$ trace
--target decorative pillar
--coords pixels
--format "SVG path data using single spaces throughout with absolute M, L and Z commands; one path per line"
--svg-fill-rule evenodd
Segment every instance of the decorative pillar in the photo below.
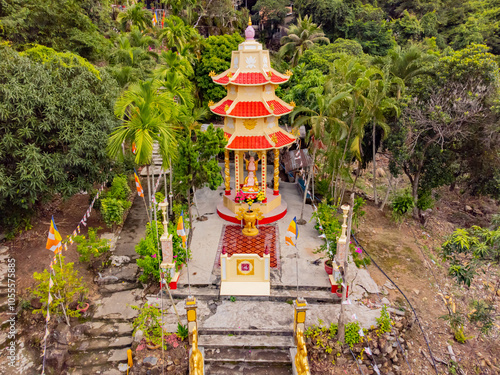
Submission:
M 160 265 L 162 271 L 172 278 L 175 276 L 175 264 L 173 261 L 173 239 L 172 235 L 168 234 L 168 222 L 166 218 L 166 213 L 168 205 L 166 200 L 163 202 L 159 203 L 159 206 L 162 211 L 163 219 L 163 224 L 164 232 L 160 238 L 162 254 L 162 261 Z
M 265 271 L 264 280 L 266 281 L 270 281 L 270 255 L 269 248 L 266 246 L 263 258 L 264 258 L 265 267 Z
M 237 194 L 239 192 L 240 188 L 240 180 L 239 176 L 240 174 L 240 153 L 239 151 L 235 151 L 234 153 L 235 163 L 235 194 Z
M 279 149 L 274 149 L 274 182 L 273 195 L 279 195 Z
M 221 259 L 220 257 L 221 271 L 221 282 L 227 280 L 227 262 L 228 258 L 226 249 L 224 246 L 222 249 Z
M 261 164 L 261 179 L 262 177 L 261 184 L 261 188 L 264 193 L 264 195 L 266 194 L 267 182 L 267 160 L 266 162 L 267 151 L 263 150 L 260 154 Z
M 186 299 L 185 304 L 185 308 L 187 312 L 188 329 L 189 335 L 189 344 L 192 345 L 193 341 L 193 331 L 197 330 L 197 312 L 196 314 L 197 305 L 195 297 L 191 296 L 190 296 Z
M 225 152 L 225 172 L 224 170 L 225 176 L 225 195 L 229 195 L 231 194 L 230 183 L 230 176 L 229 157 L 229 150 L 226 149 Z
M 305 333 L 305 324 L 306 312 L 308 309 L 307 303 L 305 299 L 301 298 L 297 298 L 294 302 L 293 304 L 294 308 L 294 339 L 297 340 L 297 335 L 298 329 Z
M 348 214 L 350 207 L 349 205 L 342 205 L 341 208 L 343 212 L 343 217 L 342 232 L 340 237 L 337 243 L 337 250 L 335 258 L 336 262 L 338 266 L 343 268 L 345 263 L 347 260 L 347 250 L 348 248 L 346 230 L 347 232 L 347 225 L 346 223 Z

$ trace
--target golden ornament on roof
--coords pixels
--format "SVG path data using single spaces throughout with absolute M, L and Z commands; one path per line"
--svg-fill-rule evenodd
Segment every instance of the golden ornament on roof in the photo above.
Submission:
M 268 73 L 268 77 L 269 75 L 271 78 L 272 74 L 272 71 L 269 71 Z
M 227 112 L 229 108 L 229 106 L 227 103 L 224 108 L 224 111 Z
M 296 105 L 297 104 L 293 101 L 292 100 L 289 104 L 290 106 L 295 107 Z
M 210 100 L 208 103 L 209 108 L 210 107 L 214 105 L 215 104 L 214 101 Z
M 233 75 L 231 72 L 228 72 L 227 77 L 231 78 Z
M 252 25 L 251 18 L 252 17 L 249 17 L 248 26 L 251 26 Z
M 210 71 L 209 76 L 210 77 L 214 77 L 216 75 L 215 71 L 211 70 L 213 71 Z
M 269 106 L 272 112 L 273 111 L 275 110 L 275 107 L 273 103 L 272 102 Z
M 293 72 L 291 70 L 287 70 L 285 74 L 285 75 L 290 76 L 294 75 L 293 74 Z
M 257 121 L 254 119 L 245 119 L 243 123 L 244 127 L 249 130 L 253 130 L 256 126 L 257 125 Z
M 278 139 L 276 135 L 277 134 L 273 134 L 271 138 L 271 141 L 276 145 L 278 143 Z

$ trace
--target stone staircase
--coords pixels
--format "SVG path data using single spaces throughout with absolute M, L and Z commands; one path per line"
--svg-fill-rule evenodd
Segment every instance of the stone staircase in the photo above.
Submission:
M 260 330 L 256 329 L 246 330 L 222 330 L 200 329 L 199 345 L 204 348 L 205 362 L 205 374 L 210 375 L 248 374 L 257 375 L 279 375 L 292 374 L 292 368 L 290 356 L 290 348 L 294 346 L 292 331 L 278 330 Z
M 238 301 L 262 301 L 285 302 L 291 302 L 297 297 L 297 289 L 293 286 L 271 285 L 271 292 L 270 296 L 237 296 Z M 300 296 L 306 299 L 309 303 L 340 304 L 340 299 L 334 294 L 324 287 L 302 286 L 298 288 Z M 199 300 L 205 300 L 205 301 L 217 299 L 228 300 L 230 296 L 219 296 L 220 291 L 219 286 L 211 284 L 209 285 L 197 285 L 191 287 L 191 294 L 195 296 Z M 189 295 L 189 291 L 188 287 L 179 285 L 177 289 L 171 291 L 173 298 L 180 299 L 186 299 Z
M 163 160 L 160 154 L 159 150 L 159 146 L 158 142 L 154 141 L 153 145 L 152 162 L 150 166 L 150 173 L 154 174 L 155 176 L 159 175 L 162 169 L 161 167 L 163 162 Z M 141 173 L 140 171 L 141 176 L 147 176 L 147 170 L 146 168 L 142 168 Z

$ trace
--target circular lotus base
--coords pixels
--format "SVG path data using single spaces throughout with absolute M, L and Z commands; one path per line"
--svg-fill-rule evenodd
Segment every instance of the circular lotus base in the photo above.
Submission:
M 259 225 L 269 224 L 277 221 L 281 219 L 286 215 L 287 211 L 287 206 L 286 202 L 282 200 L 280 205 L 271 211 L 263 215 L 264 217 L 263 219 L 258 221 Z M 241 224 L 241 220 L 237 219 L 236 214 L 223 205 L 222 200 L 217 206 L 217 212 L 220 217 L 225 220 L 232 223 L 237 224 Z

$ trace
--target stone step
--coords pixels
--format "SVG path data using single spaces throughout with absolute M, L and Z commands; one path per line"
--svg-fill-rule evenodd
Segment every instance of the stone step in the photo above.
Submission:
M 288 336 L 293 337 L 293 330 L 263 329 L 243 329 L 221 328 L 209 328 L 199 327 L 198 329 L 200 335 L 221 335 L 225 336 L 229 335 L 236 336 Z
M 87 340 L 76 342 L 69 346 L 69 353 L 81 352 L 85 352 L 100 351 L 106 349 L 129 348 L 133 342 L 133 338 L 130 336 L 126 337 L 110 338 L 94 338 Z
M 205 354 L 205 363 L 231 363 L 235 364 L 243 362 L 246 364 L 259 365 L 290 365 L 290 358 L 289 349 L 259 349 L 237 348 L 231 348 L 223 347 L 221 348 L 205 348 L 204 352 Z
M 101 367 L 112 364 L 127 361 L 127 347 L 122 349 L 116 349 L 108 350 L 100 352 L 90 352 L 90 353 L 82 351 L 76 354 L 72 354 L 69 358 L 67 362 L 68 367 L 89 367 L 93 366 L 97 367 Z
M 121 375 L 124 373 L 119 371 L 116 364 L 103 364 L 105 365 L 95 366 L 77 367 L 69 368 L 67 371 L 68 375 Z
M 138 289 L 139 284 L 135 283 L 127 282 L 120 282 L 122 283 L 112 284 L 106 284 L 99 287 L 99 292 L 102 294 L 111 294 L 116 292 L 125 291 L 136 289 Z
M 250 366 L 243 363 L 232 365 L 208 364 L 205 365 L 205 374 L 208 375 L 292 375 L 292 369 L 291 364 L 288 366 Z
M 297 293 L 296 288 L 276 288 L 272 285 L 270 296 L 234 296 L 236 300 L 245 301 L 263 301 L 284 302 L 296 300 Z M 324 303 L 339 304 L 340 301 L 335 294 L 331 293 L 330 288 L 314 289 L 309 289 L 301 288 L 299 291 L 299 295 L 307 300 L 308 303 Z M 212 300 L 216 299 L 229 300 L 231 296 L 219 296 L 219 288 L 215 287 L 191 287 L 191 295 L 195 295 L 198 300 Z M 180 299 L 185 299 L 190 295 L 188 287 L 183 286 L 179 286 L 176 290 L 171 291 L 173 298 Z
M 129 263 L 119 267 L 111 267 L 107 269 L 98 275 L 94 280 L 98 285 L 117 284 L 124 282 L 135 283 L 136 279 L 136 275 L 138 272 L 138 267 L 136 263 Z
M 231 334 L 219 335 L 202 335 L 200 332 L 199 345 L 203 347 L 207 350 L 211 348 L 219 349 L 224 348 L 267 348 L 288 349 L 294 346 L 293 336 L 275 336 L 271 333 L 268 335 L 235 335 Z
M 132 324 L 126 323 L 121 323 L 107 324 L 103 322 L 90 322 L 89 325 L 89 329 L 85 330 L 84 334 L 89 337 L 99 338 L 100 337 L 131 337 L 133 330 Z

